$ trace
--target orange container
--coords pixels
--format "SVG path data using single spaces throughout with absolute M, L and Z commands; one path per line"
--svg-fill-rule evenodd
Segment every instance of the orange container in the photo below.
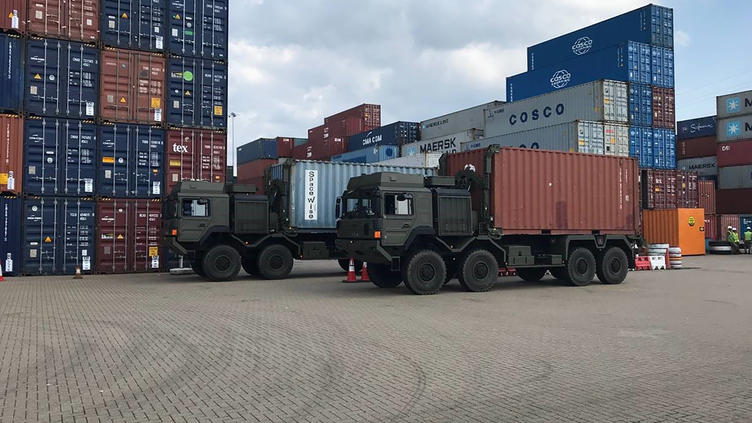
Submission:
M 643 236 L 648 243 L 662 243 L 680 247 L 684 256 L 705 255 L 705 224 L 704 209 L 688 209 L 657 210 L 643 210 Z

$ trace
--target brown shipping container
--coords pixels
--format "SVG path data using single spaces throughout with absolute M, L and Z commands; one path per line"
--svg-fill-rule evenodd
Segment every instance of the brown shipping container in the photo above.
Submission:
M 752 189 L 732 189 L 720 190 L 720 189 L 716 191 L 717 200 L 716 202 L 717 212 L 721 214 L 752 214 Z
M 726 143 L 721 143 L 717 144 L 718 167 L 742 166 L 752 164 L 752 140 L 745 140 Z
M 716 212 L 716 192 L 715 181 L 709 180 L 698 180 L 698 195 L 699 207 L 704 209 L 706 215 L 714 215 Z
M 675 98 L 674 89 L 667 88 L 653 87 L 652 89 L 653 103 L 653 126 L 655 127 L 673 129 L 675 128 Z
M 292 157 L 294 145 L 294 138 L 284 137 L 276 137 L 277 144 L 278 156 L 280 158 L 288 158 Z
M 101 60 L 101 81 L 100 116 L 105 120 L 119 122 L 150 123 L 161 123 L 164 118 L 163 114 L 165 99 L 165 59 L 158 54 L 118 49 L 107 49 L 102 51 Z
M 728 226 L 739 229 L 738 227 L 741 223 L 739 214 L 722 214 L 718 216 L 718 240 L 726 240 L 727 236 Z
M 643 170 L 641 175 L 642 209 L 672 209 L 677 208 L 677 175 L 676 171 L 666 170 Z
M 22 189 L 23 161 L 23 135 L 24 121 L 20 117 L 13 115 L 0 115 L 0 193 L 9 194 L 20 194 Z
M 27 13 L 28 0 L 0 0 L 0 29 L 7 31 L 14 31 L 20 33 L 26 33 Z
M 165 163 L 167 167 L 165 171 L 167 193 L 171 192 L 172 188 L 177 182 L 185 180 L 200 180 L 220 183 L 224 183 L 227 171 L 226 162 L 226 133 L 208 130 L 179 128 L 167 130 L 166 157 Z
M 263 177 L 266 169 L 271 166 L 279 163 L 277 159 L 260 159 L 238 165 L 237 177 L 239 182 L 249 180 L 255 178 Z
M 698 178 L 697 172 L 685 171 L 677 171 L 676 181 L 677 185 L 676 194 L 677 192 L 677 208 L 694 209 L 699 207 Z
M 711 215 L 705 214 L 705 238 L 709 240 L 718 240 L 719 229 L 718 216 L 716 215 Z
M 715 135 L 710 137 L 704 137 L 681 140 L 677 140 L 677 159 L 683 159 L 704 157 L 716 155 L 717 144 Z
M 552 151 L 509 148 L 503 148 L 495 152 L 479 150 L 450 154 L 442 161 L 442 174 L 454 175 L 471 166 L 478 172 L 485 172 L 482 165 L 486 154 L 491 154 L 492 169 L 485 177 L 489 178 L 490 214 L 496 227 L 506 234 L 571 234 L 599 232 L 610 234 L 639 234 L 639 205 L 638 168 L 636 159 Z
M 86 42 L 96 42 L 99 38 L 99 0 L 29 0 L 28 5 L 28 20 L 27 29 L 28 33 L 45 37 L 67 39 Z
M 295 147 L 294 146 L 292 156 L 294 159 L 305 160 L 310 160 L 312 156 L 312 147 L 310 143 L 306 143 Z
M 381 106 L 373 104 L 362 104 L 360 105 L 325 118 L 324 122 L 328 125 L 338 121 L 342 121 L 348 118 L 353 118 L 362 122 L 364 126 L 369 128 L 361 131 L 362 132 L 380 127 L 381 125 Z
M 160 270 L 161 250 L 161 231 L 162 213 L 160 200 L 152 199 L 98 199 L 97 204 L 97 236 L 96 271 L 104 273 L 156 272 Z

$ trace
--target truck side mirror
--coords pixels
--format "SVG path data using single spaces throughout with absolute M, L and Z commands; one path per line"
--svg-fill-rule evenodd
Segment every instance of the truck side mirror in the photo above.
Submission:
M 336 199 L 335 216 L 336 218 L 340 218 L 341 216 L 341 209 L 342 199 L 341 197 L 337 197 Z

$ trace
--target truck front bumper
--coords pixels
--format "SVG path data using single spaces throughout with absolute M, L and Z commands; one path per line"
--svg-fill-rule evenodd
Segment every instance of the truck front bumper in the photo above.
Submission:
M 369 240 L 359 239 L 335 239 L 335 245 L 337 249 L 345 253 L 346 257 L 375 264 L 388 264 L 392 263 L 392 256 L 383 248 L 378 240 L 368 239 Z

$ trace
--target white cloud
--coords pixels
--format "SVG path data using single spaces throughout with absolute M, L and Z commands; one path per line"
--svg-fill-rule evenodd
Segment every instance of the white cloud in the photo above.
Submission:
M 676 30 L 674 34 L 674 39 L 676 47 L 687 47 L 690 45 L 691 41 L 690 35 L 686 32 L 681 30 Z

